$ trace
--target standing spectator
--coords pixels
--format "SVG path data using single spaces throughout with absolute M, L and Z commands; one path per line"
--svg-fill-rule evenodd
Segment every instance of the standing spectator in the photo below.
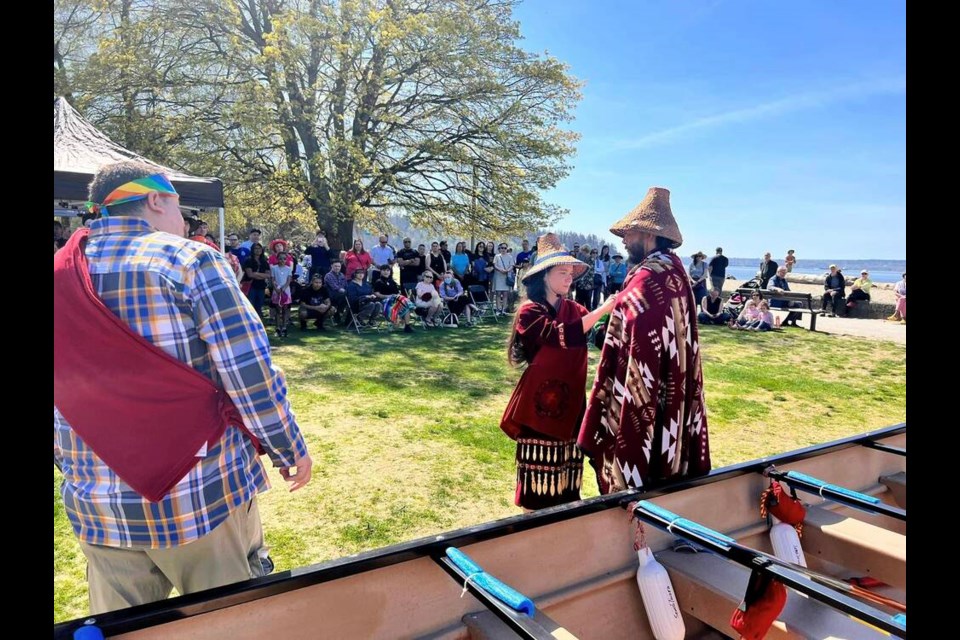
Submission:
M 446 240 L 439 242 L 439 247 L 441 255 L 442 254 L 447 265 L 449 265 L 452 257 L 452 255 L 448 249 L 448 245 Z
M 487 260 L 485 250 L 477 253 L 471 265 L 472 283 L 483 286 L 485 290 L 489 290 L 489 284 L 493 270 L 493 265 Z
M 450 265 L 456 278 L 462 283 L 469 272 L 470 261 L 465 249 L 465 242 L 458 242 L 455 247 L 455 252 L 451 258 Z
M 400 281 L 404 292 L 415 287 L 421 273 L 420 266 L 421 261 L 419 252 L 412 248 L 412 239 L 406 236 L 403 240 L 403 247 L 397 254 L 397 262 L 400 267 Z
M 522 267 L 529 264 L 530 260 L 530 252 L 531 254 L 529 239 L 524 238 L 521 243 L 521 251 L 516 254 L 516 262 L 518 266 Z
M 627 270 L 627 266 L 621 254 L 615 253 L 608 268 L 608 294 L 612 295 L 620 291 L 626 278 Z
M 335 309 L 330 298 L 329 293 L 323 283 L 323 278 L 318 272 L 311 276 L 310 285 L 306 287 L 300 292 L 298 313 L 300 330 L 304 332 L 307 328 L 307 321 L 311 319 L 315 320 L 315 327 L 320 331 L 325 331 L 324 323 L 325 319 L 334 313 Z
M 514 269 L 515 262 L 513 256 L 507 252 L 508 246 L 504 242 L 498 246 L 499 252 L 493 261 L 493 280 L 494 302 L 496 313 L 503 315 L 507 314 L 508 297 L 509 293 L 513 287 L 515 278 Z
M 700 311 L 698 315 L 698 322 L 701 324 L 709 324 L 722 325 L 730 321 L 730 316 L 722 308 L 723 304 L 719 289 L 713 288 L 708 295 L 703 298 L 700 307 Z
M 353 273 L 353 277 L 348 283 L 346 289 L 347 301 L 355 315 L 357 326 L 372 326 L 375 322 L 373 314 L 379 309 L 372 287 L 364 278 L 366 272 L 357 268 Z
M 874 283 L 869 278 L 868 270 L 862 270 L 859 277 L 852 282 L 851 292 L 847 298 L 846 304 L 844 308 L 844 315 L 848 316 L 851 309 L 856 306 L 858 301 L 870 301 L 870 291 Z
M 784 260 L 784 265 L 787 269 L 787 273 L 791 272 L 797 261 L 797 260 L 794 254 L 796 252 L 792 249 L 789 249 L 786 256 Z
M 701 251 L 699 251 L 691 256 L 692 260 L 688 270 L 690 284 L 694 294 L 696 307 L 699 307 L 702 300 L 707 295 L 707 284 L 708 272 L 705 260 L 707 255 Z
M 611 261 L 611 257 L 609 245 L 603 245 L 599 255 L 599 259 L 603 260 L 608 266 Z
M 230 233 L 227 237 L 227 248 L 230 253 L 236 257 L 241 266 L 245 263 L 250 256 L 250 249 L 240 245 L 238 233 Z
M 251 247 L 251 255 L 243 266 L 246 278 L 250 280 L 250 285 L 247 296 L 261 320 L 263 320 L 262 309 L 265 299 L 265 291 L 270 275 L 270 266 L 264 252 L 264 247 L 257 241 Z
M 374 264 L 371 256 L 364 248 L 362 240 L 356 239 L 353 244 L 353 248 L 344 255 L 344 260 L 345 274 L 348 282 L 353 280 L 353 274 L 358 270 L 362 271 L 365 280 L 367 274 L 367 270 Z
M 767 290 L 775 293 L 777 292 L 790 291 L 789 284 L 786 279 L 787 270 L 786 266 L 779 266 L 777 273 L 768 283 Z M 801 313 L 789 311 L 781 326 L 797 326 L 797 320 L 801 318 Z M 785 300 L 773 300 L 770 304 L 771 307 L 778 308 L 788 308 L 792 306 L 802 306 L 802 303 L 796 302 L 791 303 Z
M 323 277 L 330 271 L 332 252 L 330 248 L 326 237 L 323 231 L 318 231 L 315 236 L 312 245 L 306 249 L 306 254 L 311 257 L 310 274 L 311 280 L 314 274 L 318 274 Z
M 342 322 L 343 312 L 347 304 L 346 293 L 346 289 L 348 282 L 345 276 L 342 272 L 342 263 L 338 260 L 334 260 L 331 264 L 331 269 L 324 277 L 324 283 L 333 305 L 336 309 L 336 316 L 335 320 L 338 324 Z
M 393 274 L 393 266 L 396 261 L 396 252 L 393 246 L 388 244 L 388 237 L 385 233 L 378 237 L 378 245 L 374 247 L 370 250 L 370 255 L 374 264 L 377 268 L 372 275 L 373 282 L 381 276 L 381 266 L 386 265 L 390 267 L 390 272 L 389 276 L 392 280 Z
M 905 271 L 902 275 L 902 280 L 895 285 L 894 292 L 896 300 L 896 308 L 894 313 L 886 319 L 889 321 L 898 321 L 902 324 L 906 324 L 905 320 L 906 298 L 906 275 Z
M 471 263 L 475 261 L 479 257 L 483 257 L 487 254 L 486 248 L 486 244 L 482 241 L 478 241 L 473 252 L 474 253 L 469 254 L 469 258 Z
M 570 251 L 570 255 L 579 259 L 581 251 L 580 243 L 575 242 L 572 246 L 572 250 Z
M 835 317 L 839 314 L 845 298 L 845 278 L 836 265 L 830 265 L 829 269 L 829 273 L 824 280 L 824 292 L 821 304 L 821 315 L 829 315 L 829 317 Z
M 434 285 L 434 275 L 431 271 L 425 270 L 421 277 L 421 281 L 417 284 L 415 292 L 415 306 L 419 309 L 424 310 L 424 320 L 426 325 L 431 326 L 436 326 L 436 322 L 434 317 L 442 306 L 442 302 Z
M 582 245 L 580 249 L 579 260 L 587 264 L 587 268 L 575 281 L 575 301 L 590 311 L 591 311 L 594 285 L 594 276 L 595 272 L 594 261 L 597 252 L 593 251 L 593 257 L 591 257 L 591 251 L 589 245 Z
M 761 279 L 760 286 L 761 289 L 765 289 L 770 279 L 775 275 L 779 265 L 771 259 L 771 252 L 766 252 L 763 259 L 760 264 L 757 276 Z
M 422 277 L 423 272 L 427 270 L 427 255 L 426 246 L 423 244 L 419 244 L 417 250 L 418 251 L 419 263 L 417 268 L 418 272 L 417 279 L 417 284 L 419 281 Z
M 607 262 L 601 259 L 596 250 L 592 250 L 590 253 L 591 262 L 594 266 L 594 275 L 593 279 L 594 285 L 590 307 L 589 305 L 590 310 L 596 309 L 600 304 L 603 298 L 603 295 L 606 289 L 607 273 Z
M 449 263 L 441 251 L 439 242 L 434 241 L 431 245 L 430 253 L 425 257 L 425 269 L 433 272 L 437 278 L 447 270 Z
M 290 309 L 292 304 L 291 283 L 293 270 L 288 261 L 288 254 L 284 249 L 277 253 L 277 264 L 270 266 L 270 272 L 273 283 L 273 293 L 270 299 L 277 308 L 277 337 L 283 338 L 287 336 L 287 327 L 290 317 Z
M 717 247 L 715 256 L 711 258 L 708 266 L 708 270 L 712 286 L 722 292 L 726 275 L 726 270 L 729 264 L 728 258 L 722 254 L 722 247 Z
M 244 241 L 240 246 L 247 249 L 252 251 L 252 244 L 260 243 L 261 235 L 261 231 L 256 228 L 251 228 L 248 233 L 248 240 Z

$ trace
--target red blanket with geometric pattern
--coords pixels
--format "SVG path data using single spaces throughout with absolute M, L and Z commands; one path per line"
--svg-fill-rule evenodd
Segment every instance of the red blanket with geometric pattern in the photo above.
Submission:
M 711 469 L 695 303 L 687 275 L 679 258 L 671 251 L 653 253 L 630 271 L 609 320 L 597 372 L 577 442 L 589 456 L 596 472 L 601 492 L 605 494 L 629 488 L 643 488 L 651 481 L 706 474 Z

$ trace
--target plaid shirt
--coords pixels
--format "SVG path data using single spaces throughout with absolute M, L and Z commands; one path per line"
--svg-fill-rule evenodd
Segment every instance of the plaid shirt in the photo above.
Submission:
M 292 466 L 296 455 L 306 455 L 305 445 L 288 402 L 284 377 L 271 363 L 269 343 L 261 320 L 240 290 L 227 259 L 208 246 L 154 230 L 142 218 L 120 217 L 95 220 L 85 251 L 93 285 L 103 303 L 137 333 L 223 387 L 231 397 L 247 428 L 259 439 L 276 467 Z M 209 448 L 196 466 L 159 503 L 151 503 L 129 488 L 78 436 L 54 406 L 54 452 L 65 478 L 60 490 L 69 519 L 81 542 L 116 547 L 168 548 L 183 545 L 209 533 L 235 509 L 270 487 L 265 472 L 251 441 L 237 428 L 229 425 L 218 443 Z

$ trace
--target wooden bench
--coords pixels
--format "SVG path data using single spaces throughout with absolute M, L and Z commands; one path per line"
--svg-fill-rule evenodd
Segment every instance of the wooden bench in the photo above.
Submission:
M 807 293 L 785 291 L 777 292 L 766 290 L 759 290 L 763 297 L 763 299 L 771 302 L 776 301 L 786 301 L 789 303 L 800 302 L 806 307 L 791 307 L 787 308 L 771 307 L 771 311 L 776 310 L 798 313 L 802 315 L 809 315 L 810 319 L 809 331 L 816 331 L 816 322 L 819 311 L 815 311 L 813 307 L 813 294 Z M 750 288 L 738 288 L 736 292 L 747 299 L 758 290 Z

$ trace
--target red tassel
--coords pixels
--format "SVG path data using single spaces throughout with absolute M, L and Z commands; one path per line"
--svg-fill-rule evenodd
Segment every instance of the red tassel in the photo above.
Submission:
M 766 636 L 767 632 L 784 608 L 787 596 L 785 586 L 759 571 L 755 571 L 751 573 L 743 603 L 734 611 L 730 621 L 731 627 L 739 633 L 743 640 L 763 640 Z
M 770 488 L 764 491 L 761 497 L 761 517 L 765 517 L 768 512 L 782 522 L 795 526 L 802 524 L 806 513 L 805 508 L 799 500 L 785 493 L 779 482 L 772 481 Z

